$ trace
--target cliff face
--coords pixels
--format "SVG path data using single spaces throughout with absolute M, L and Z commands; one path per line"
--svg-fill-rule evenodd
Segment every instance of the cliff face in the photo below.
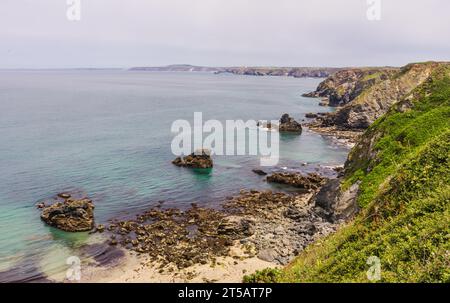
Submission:
M 431 72 L 439 66 L 439 63 L 424 63 L 420 64 L 411 64 L 406 66 L 392 76 L 368 88 L 350 103 L 341 109 L 333 116 L 332 120 L 334 124 L 348 128 L 355 129 L 365 129 L 388 110 L 393 104 L 401 100 L 414 89 L 421 84 L 430 76 Z
M 353 193 L 352 198 L 354 205 L 361 209 L 356 218 L 332 236 L 321 241 L 320 245 L 311 246 L 290 266 L 281 273 L 280 281 L 349 282 L 367 282 L 368 259 L 374 255 L 381 261 L 381 282 L 450 282 L 450 262 L 448 255 L 450 244 L 448 237 L 450 228 L 450 64 L 440 63 L 409 64 L 390 79 L 370 89 L 355 100 L 359 106 L 366 105 L 370 109 L 380 108 L 386 113 L 368 128 L 351 152 L 345 165 L 345 177 L 333 197 L 330 206 L 328 197 L 322 202 L 322 207 L 333 206 L 334 200 L 339 204 L 342 193 Z M 347 207 L 350 201 L 347 194 L 344 198 Z
M 364 90 L 382 81 L 386 80 L 399 70 L 395 68 L 369 68 L 359 69 L 355 68 L 353 69 L 348 69 L 339 71 L 330 76 L 325 81 L 321 82 L 315 91 L 304 95 L 308 97 L 325 97 L 329 99 L 329 106 L 341 106 L 350 102 L 360 95 Z
M 332 105 L 343 105 L 334 113 L 329 114 L 321 119 L 320 126 L 325 127 L 329 127 L 333 126 L 341 129 L 356 130 L 363 130 L 367 128 L 378 118 L 387 112 L 390 107 L 401 100 L 413 91 L 417 87 L 426 81 L 434 70 L 445 63 L 431 62 L 410 64 L 398 70 L 394 69 L 370 69 L 341 71 L 331 76 L 319 85 L 318 89 L 310 95 L 315 96 L 328 97 Z

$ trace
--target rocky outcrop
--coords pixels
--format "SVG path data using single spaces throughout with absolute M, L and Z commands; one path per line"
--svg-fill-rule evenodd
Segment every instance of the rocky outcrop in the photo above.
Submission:
M 285 132 L 300 133 L 300 135 L 302 131 L 302 127 L 300 123 L 296 121 L 286 113 L 284 114 L 283 114 L 279 121 L 280 122 L 278 127 L 280 132 Z
M 325 81 L 321 82 L 315 91 L 310 93 L 305 94 L 302 96 L 311 97 L 326 97 L 329 106 L 341 106 L 349 103 L 362 93 L 366 89 L 374 85 L 375 84 L 388 79 L 399 70 L 395 68 L 353 68 L 339 71 L 330 76 Z
M 49 225 L 68 232 L 75 232 L 88 231 L 94 228 L 94 206 L 93 201 L 87 198 L 79 199 L 71 199 L 70 195 L 65 198 L 63 202 L 57 202 L 49 206 L 42 207 L 41 218 L 42 220 Z
M 323 211 L 323 215 L 329 220 L 333 222 L 351 219 L 359 210 L 356 199 L 358 194 L 359 187 L 359 183 L 353 184 L 349 189 L 342 191 L 340 187 L 340 179 L 332 179 L 327 182 L 314 197 L 314 202 L 316 207 L 320 207 Z
M 355 98 L 350 102 L 341 108 L 335 113 L 330 114 L 322 119 L 322 126 L 336 126 L 347 129 L 365 129 L 371 125 L 375 120 L 387 112 L 391 106 L 405 98 L 418 86 L 425 82 L 431 74 L 434 69 L 438 67 L 441 63 L 433 62 L 410 64 L 404 67 L 399 71 L 385 79 L 379 78 L 381 80 L 366 88 Z
M 311 173 L 305 176 L 304 176 L 299 173 L 275 173 L 267 177 L 267 182 L 269 182 L 289 185 L 294 187 L 303 189 L 308 191 L 318 189 L 322 185 L 323 185 L 326 180 L 327 179 L 315 173 Z
M 209 151 L 205 150 L 202 150 L 198 152 L 195 152 L 187 156 L 183 157 L 178 157 L 174 160 L 172 162 L 174 165 L 182 167 L 197 168 L 212 168 L 213 166 L 213 162 L 211 157 Z

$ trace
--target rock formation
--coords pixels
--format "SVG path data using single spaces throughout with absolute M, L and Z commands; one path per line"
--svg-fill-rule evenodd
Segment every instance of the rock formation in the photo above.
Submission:
M 74 199 L 70 198 L 70 195 L 66 195 L 63 202 L 57 202 L 49 206 L 43 207 L 41 214 L 41 219 L 49 225 L 65 231 L 72 232 L 88 231 L 94 228 L 94 206 L 91 200 L 87 198 L 79 199 Z
M 291 132 L 300 133 L 300 135 L 302 131 L 302 127 L 300 123 L 296 121 L 286 113 L 284 114 L 283 114 L 280 120 L 279 119 L 280 123 L 278 127 L 280 132 Z
M 172 162 L 174 165 L 182 167 L 197 168 L 212 168 L 213 166 L 213 162 L 211 157 L 209 151 L 205 150 L 202 150 L 198 152 L 195 152 L 187 156 L 183 157 L 178 157 L 174 160 Z
M 295 187 L 307 190 L 314 190 L 319 188 L 326 180 L 325 178 L 317 174 L 313 173 L 307 174 L 309 175 L 304 176 L 299 173 L 275 173 L 267 177 L 267 181 L 269 182 L 289 185 Z

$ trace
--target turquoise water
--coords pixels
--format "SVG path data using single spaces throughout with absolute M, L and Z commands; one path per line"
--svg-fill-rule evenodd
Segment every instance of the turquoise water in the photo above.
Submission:
M 166 206 L 186 207 L 192 202 L 216 208 L 225 197 L 239 192 L 240 188 L 275 189 L 250 170 L 259 166 L 259 158 L 252 156 L 214 157 L 215 166 L 210 174 L 199 174 L 187 169 L 176 167 L 170 163 L 174 158 L 169 148 L 174 135 L 170 131 L 171 123 L 178 118 L 193 121 L 194 111 L 203 111 L 203 120 L 216 119 L 222 121 L 229 119 L 277 119 L 286 111 L 300 121 L 307 112 L 328 111 L 317 105 L 317 100 L 300 97 L 302 93 L 313 90 L 321 79 L 299 79 L 283 77 L 256 77 L 201 73 L 163 73 L 119 71 L 0 71 L 0 250 L 0 280 L 32 280 L 57 270 L 74 249 L 96 239 L 86 233 L 70 234 L 53 229 L 43 224 L 35 207 L 36 202 L 54 196 L 57 192 L 68 191 L 87 195 L 94 200 L 97 224 L 112 218 L 132 215 L 164 201 Z M 282 136 L 280 140 L 281 160 L 275 170 L 284 167 L 291 169 L 312 169 L 316 164 L 327 165 L 342 164 L 348 152 L 346 148 L 336 146 L 322 136 L 305 131 L 301 136 Z M 304 168 L 303 161 L 310 164 Z

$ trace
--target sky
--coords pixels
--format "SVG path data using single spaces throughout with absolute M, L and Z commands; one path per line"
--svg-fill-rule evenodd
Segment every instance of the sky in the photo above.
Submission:
M 207 66 L 398 66 L 413 62 L 432 60 L 441 61 L 450 60 L 450 1 L 446 0 L 0 0 L 0 68 L 57 68 L 158 66 L 170 64 L 189 64 Z M 73 13 L 75 7 L 72 1 L 80 1 L 80 20 L 69 20 L 67 12 Z M 369 2 L 380 1 L 380 10 Z

